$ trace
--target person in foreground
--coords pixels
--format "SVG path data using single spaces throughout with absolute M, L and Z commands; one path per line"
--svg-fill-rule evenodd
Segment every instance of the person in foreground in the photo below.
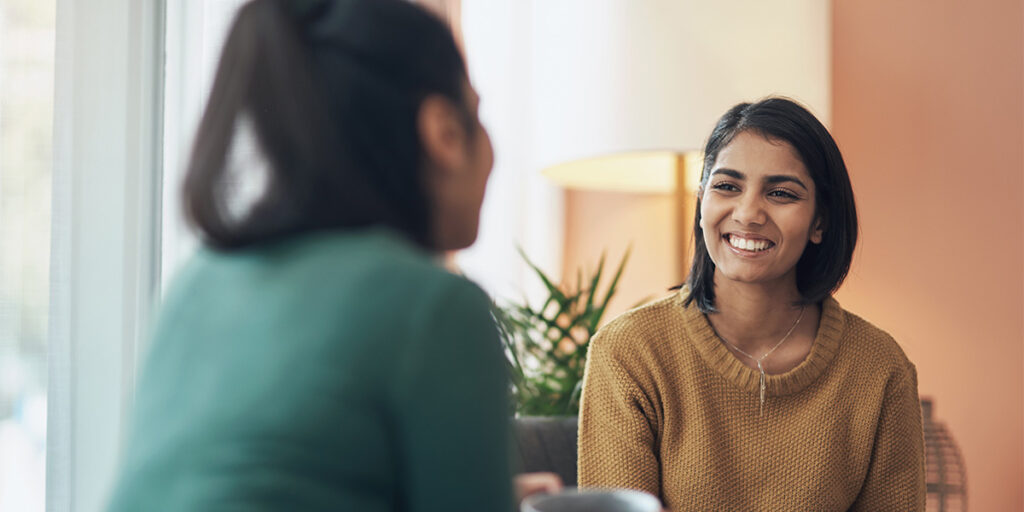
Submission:
M 438 267 L 436 253 L 466 247 L 476 239 L 479 212 L 493 158 L 489 139 L 477 116 L 478 97 L 468 82 L 464 62 L 445 24 L 418 6 L 401 0 L 254 0 L 241 7 L 228 36 L 185 179 L 185 207 L 205 246 L 183 270 L 166 296 L 138 387 L 128 443 L 108 511 L 126 511 L 499 511 L 513 508 L 509 455 L 510 433 L 504 360 L 487 296 L 473 284 Z M 522 481 L 530 490 L 554 490 L 558 485 L 540 475 Z M 241 157 L 247 146 L 262 155 L 255 164 Z M 242 185 L 263 184 L 255 195 Z
M 924 511 L 925 494 L 924 442 L 915 368 L 889 334 L 844 309 L 831 296 L 846 276 L 857 239 L 857 217 L 848 173 L 836 144 L 822 124 L 804 108 L 785 98 L 772 98 L 733 107 L 718 122 L 706 145 L 695 223 L 695 254 L 688 279 L 676 294 L 624 314 L 599 331 L 592 341 L 584 380 L 579 435 L 579 482 L 586 487 L 633 487 L 659 496 L 672 511 L 740 510 L 749 511 Z

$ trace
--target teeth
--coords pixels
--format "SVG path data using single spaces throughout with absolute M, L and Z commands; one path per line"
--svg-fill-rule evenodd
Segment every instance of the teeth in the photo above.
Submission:
M 767 249 L 771 243 L 765 240 L 754 240 L 746 239 L 733 235 L 729 235 L 728 240 L 731 246 L 744 250 L 751 251 L 761 251 Z

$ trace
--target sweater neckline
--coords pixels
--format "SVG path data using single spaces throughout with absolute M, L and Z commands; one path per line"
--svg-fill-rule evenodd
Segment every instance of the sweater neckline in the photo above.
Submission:
M 837 354 L 844 324 L 844 314 L 837 301 L 829 296 L 822 303 L 818 330 L 810 352 L 804 360 L 790 371 L 780 374 L 769 374 L 766 378 L 766 396 L 779 396 L 797 393 L 815 381 L 825 370 Z M 709 367 L 738 388 L 754 393 L 758 393 L 760 373 L 744 364 L 726 348 L 705 316 L 694 303 L 683 306 L 689 290 L 685 287 L 677 293 L 675 300 L 683 315 L 687 337 Z

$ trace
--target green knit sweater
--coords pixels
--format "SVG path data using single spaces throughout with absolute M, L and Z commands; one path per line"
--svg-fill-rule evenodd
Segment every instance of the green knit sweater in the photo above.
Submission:
M 263 248 L 226 253 L 203 250 L 181 273 L 164 304 L 137 392 L 129 439 L 110 512 L 295 511 L 495 511 L 512 509 L 507 394 L 503 357 L 486 296 L 478 287 L 437 267 L 428 256 L 387 231 L 369 230 L 353 233 L 308 235 Z
M 579 479 L 582 487 L 609 486 L 641 489 L 660 497 L 671 511 L 923 511 L 925 498 L 924 442 L 915 368 L 889 335 L 860 318 L 843 310 L 833 298 L 824 301 L 817 335 L 808 358 L 788 373 L 768 376 L 764 416 L 759 415 L 759 373 L 744 365 L 724 346 L 695 304 L 683 307 L 684 291 L 624 314 L 602 329 L 592 341 L 583 389 L 579 444 Z

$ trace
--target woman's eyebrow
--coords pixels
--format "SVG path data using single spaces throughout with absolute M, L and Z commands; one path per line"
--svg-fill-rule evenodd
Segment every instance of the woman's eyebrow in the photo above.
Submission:
M 725 168 L 719 168 L 712 171 L 711 176 L 719 174 L 723 174 L 739 180 L 746 180 L 746 175 L 736 170 Z
M 789 175 L 772 175 L 765 177 L 763 181 L 767 184 L 793 183 L 804 189 L 806 191 L 808 190 L 802 181 L 796 177 Z
M 767 184 L 793 183 L 807 191 L 807 186 L 797 177 L 790 175 L 781 174 L 779 175 L 772 175 L 766 176 L 762 181 Z M 711 176 L 722 174 L 738 180 L 746 180 L 747 178 L 745 174 L 737 170 L 726 168 L 719 168 L 712 171 Z

